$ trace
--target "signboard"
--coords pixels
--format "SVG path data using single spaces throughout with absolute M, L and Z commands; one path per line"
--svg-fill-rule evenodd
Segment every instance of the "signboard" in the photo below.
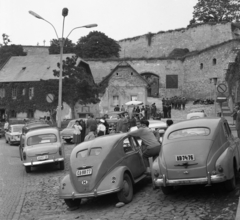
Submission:
M 47 94 L 46 99 L 48 103 L 52 103 L 54 100 L 54 95 L 52 94 Z
M 227 90 L 227 85 L 223 83 L 220 83 L 217 87 L 217 91 L 220 93 L 225 93 Z
M 216 102 L 221 103 L 228 101 L 227 100 L 227 98 L 225 94 L 221 93 L 220 93 L 217 98 L 216 101 Z

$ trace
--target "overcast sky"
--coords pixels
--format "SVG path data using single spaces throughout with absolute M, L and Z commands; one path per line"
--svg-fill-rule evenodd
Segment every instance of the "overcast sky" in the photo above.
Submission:
M 12 44 L 31 45 L 44 45 L 44 39 L 46 47 L 50 45 L 50 40 L 57 37 L 54 30 L 51 26 L 43 20 L 38 19 L 29 14 L 29 10 L 33 11 L 54 25 L 60 38 L 61 36 L 63 22 L 62 11 L 65 7 L 69 9 L 69 13 L 65 20 L 64 36 L 65 38 L 74 27 L 95 23 L 99 26 L 91 29 L 82 28 L 74 30 L 69 37 L 75 44 L 79 38 L 86 35 L 91 31 L 96 30 L 105 33 L 108 37 L 119 40 L 136 36 L 143 35 L 149 32 L 154 33 L 180 28 L 185 28 L 189 23 L 192 18 L 193 8 L 196 4 L 198 0 L 0 0 L 0 34 L 5 33 L 9 35 Z M 2 36 L 0 42 L 2 44 Z

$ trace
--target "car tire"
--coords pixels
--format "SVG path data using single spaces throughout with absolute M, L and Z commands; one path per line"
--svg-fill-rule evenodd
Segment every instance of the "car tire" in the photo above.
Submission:
M 65 139 L 66 143 L 69 144 L 70 144 L 72 140 L 70 139 Z
M 8 143 L 7 137 L 5 140 L 6 143 Z
M 233 166 L 234 172 L 233 172 L 234 174 L 232 178 L 224 182 L 224 184 L 226 191 L 230 191 L 229 192 L 234 190 L 236 189 L 237 175 L 237 171 L 235 167 L 236 166 Z
M 59 168 L 60 170 L 64 170 L 65 166 L 64 161 L 60 161 L 59 164 Z
M 30 173 L 31 171 L 31 166 L 25 166 L 25 169 L 26 173 Z
M 174 190 L 174 187 L 172 186 L 165 186 L 167 187 L 161 186 L 161 188 L 162 192 L 166 195 L 172 194 Z
M 126 204 L 131 202 L 133 198 L 133 184 L 131 178 L 128 174 L 125 173 L 123 179 L 123 186 L 121 190 L 117 193 L 117 196 L 119 201 L 124 203 Z
M 71 199 L 64 199 L 64 200 L 66 204 L 69 208 L 79 207 L 81 203 L 81 199 L 73 199 L 75 200 Z
M 12 143 L 9 138 L 8 142 L 11 147 Z

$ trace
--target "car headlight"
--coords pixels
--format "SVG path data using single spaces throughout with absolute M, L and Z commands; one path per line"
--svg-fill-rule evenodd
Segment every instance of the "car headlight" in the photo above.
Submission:
M 218 172 L 223 173 L 224 170 L 221 165 L 218 165 L 217 168 Z

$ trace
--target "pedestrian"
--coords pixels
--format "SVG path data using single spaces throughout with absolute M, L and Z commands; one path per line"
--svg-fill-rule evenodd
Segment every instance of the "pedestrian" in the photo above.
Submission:
M 7 131 L 9 127 L 9 122 L 10 121 L 6 120 L 4 126 L 4 130 Z
M 114 111 L 120 111 L 119 105 L 117 105 L 114 109 Z
M 77 144 L 81 143 L 81 132 L 82 128 L 79 121 L 75 121 L 75 123 L 73 127 L 74 127 L 74 136 L 73 141 L 76 145 Z
M 188 100 L 184 97 L 183 96 L 182 103 L 183 110 L 185 110 L 185 106 L 187 101 Z
M 129 131 L 129 135 L 136 137 L 140 137 L 138 138 L 142 139 L 142 145 L 143 159 L 146 169 L 149 167 L 149 163 L 148 158 L 151 157 L 156 157 L 158 156 L 160 151 L 161 145 L 153 133 L 148 127 L 149 123 L 147 120 L 141 120 L 141 127 L 138 127 L 140 128 L 134 131 L 130 132 Z
M 167 126 L 167 128 L 171 126 L 173 123 L 174 122 L 170 119 L 169 118 L 166 122 Z
M 128 131 L 129 129 L 129 123 L 128 114 L 125 114 L 123 117 L 122 121 L 123 121 L 121 129 L 121 133 L 122 131 L 123 133 Z
M 168 110 L 166 105 L 164 103 L 163 110 L 163 118 L 167 118 L 167 112 Z
M 239 139 L 240 137 L 240 110 L 239 106 L 237 106 L 237 110 L 236 123 L 236 128 L 238 136 Z
M 85 122 L 81 119 L 80 121 L 79 119 L 79 123 L 82 128 L 81 133 L 81 142 L 83 142 L 86 134 L 86 126 Z
M 90 128 L 93 124 L 94 125 L 97 127 L 97 123 L 96 119 L 95 119 L 93 114 L 89 114 L 87 117 L 86 124 L 86 129 L 85 133 L 87 134 L 90 132 Z
M 236 120 L 237 116 L 238 106 L 235 106 L 233 110 L 233 112 L 231 116 L 233 117 L 233 125 L 236 123 L 234 123 Z
M 140 109 L 138 105 L 136 108 L 136 113 L 140 114 L 138 113 L 140 113 Z
M 169 104 L 167 104 L 167 118 L 171 118 L 171 105 Z
M 110 133 L 109 130 L 109 125 L 107 121 L 108 117 L 108 116 L 106 113 L 103 117 L 104 123 L 105 128 L 106 126 L 106 130 L 105 134 L 109 134 Z
M 90 127 L 90 131 L 89 132 L 84 139 L 84 141 L 87 141 L 95 139 L 97 128 L 97 126 L 95 125 L 91 125 Z
M 104 124 L 105 120 L 104 119 L 100 119 L 99 123 L 97 127 L 97 136 L 101 136 L 105 135 L 106 131 L 106 128 Z
M 123 105 L 121 107 L 121 111 L 125 111 L 125 109 Z

